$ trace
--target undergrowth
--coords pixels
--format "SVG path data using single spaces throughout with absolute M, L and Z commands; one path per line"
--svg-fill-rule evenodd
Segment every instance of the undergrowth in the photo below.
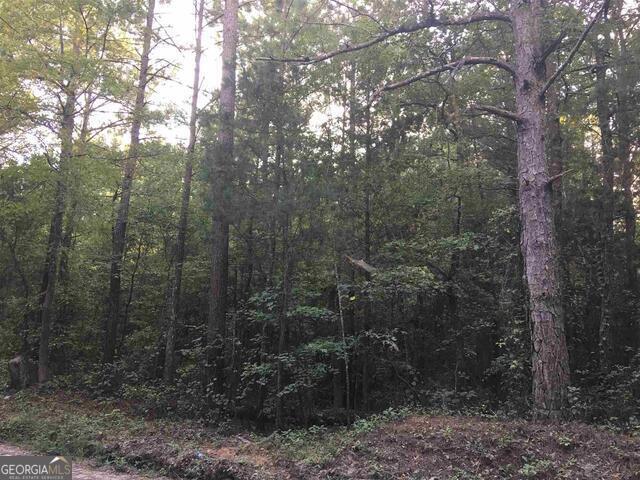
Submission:
M 276 432 L 265 440 L 266 446 L 276 451 L 281 455 L 289 459 L 302 462 L 311 465 L 321 465 L 331 460 L 347 447 L 358 449 L 358 437 L 370 432 L 387 423 L 405 418 L 420 413 L 417 409 L 410 407 L 402 407 L 400 408 L 389 408 L 381 413 L 362 418 L 356 419 L 351 425 L 334 428 L 330 428 L 322 426 L 314 426 L 304 429 L 298 429 Z

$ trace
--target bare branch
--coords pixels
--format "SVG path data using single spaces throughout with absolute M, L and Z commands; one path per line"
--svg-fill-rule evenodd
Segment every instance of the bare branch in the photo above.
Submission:
M 575 169 L 569 169 L 553 176 L 548 179 L 547 184 L 550 184 L 557 180 L 561 178 L 565 175 L 572 172 Z
M 492 57 L 464 57 L 461 59 L 418 74 L 401 81 L 385 85 L 378 90 L 378 95 L 382 92 L 389 91 L 404 87 L 423 79 L 447 71 L 457 70 L 463 66 L 470 65 L 478 65 L 480 64 L 491 65 L 502 69 L 514 76 L 515 74 L 514 68 L 508 63 Z
M 467 17 L 456 19 L 442 19 L 436 20 L 436 26 L 462 26 L 485 21 L 500 21 L 510 23 L 511 19 L 509 16 L 503 13 L 495 11 L 496 12 L 477 12 Z
M 267 61 L 275 61 L 289 63 L 312 64 L 322 62 L 342 54 L 358 51 L 372 46 L 382 42 L 391 37 L 401 34 L 406 34 L 433 27 L 462 26 L 484 21 L 499 21 L 510 22 L 510 18 L 506 15 L 498 12 L 480 12 L 467 17 L 456 19 L 438 19 L 432 16 L 418 22 L 413 21 L 407 22 L 396 28 L 385 32 L 365 42 L 352 45 L 347 44 L 338 49 L 311 57 L 286 58 L 266 57 L 260 57 L 256 60 Z
M 545 93 L 570 64 L 588 35 L 590 31 L 599 19 L 605 8 L 608 4 L 608 0 L 605 0 L 600 8 L 586 27 L 565 60 L 548 80 L 539 96 L 544 97 Z

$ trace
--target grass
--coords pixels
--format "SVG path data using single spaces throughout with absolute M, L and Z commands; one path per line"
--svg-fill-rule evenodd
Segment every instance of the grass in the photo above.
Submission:
M 101 411 L 84 409 L 82 405 L 73 403 L 63 406 L 58 402 L 50 402 L 29 392 L 19 392 L 9 401 L 3 402 L 0 415 L 4 419 L 0 424 L 0 438 L 29 448 L 34 451 L 44 453 L 54 453 L 78 457 L 105 459 L 107 455 L 105 443 L 116 438 L 120 435 L 136 435 L 144 430 L 144 421 L 127 415 L 117 408 L 107 408 Z

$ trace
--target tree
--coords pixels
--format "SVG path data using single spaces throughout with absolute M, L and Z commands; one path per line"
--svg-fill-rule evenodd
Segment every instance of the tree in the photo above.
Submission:
M 595 46 L 596 52 L 595 59 L 597 65 L 594 69 L 596 73 L 596 97 L 598 124 L 600 135 L 601 160 L 600 165 L 602 181 L 601 206 L 601 249 L 600 268 L 602 269 L 599 335 L 599 356 L 600 366 L 603 371 L 607 371 L 610 367 L 611 357 L 611 348 L 612 294 L 614 289 L 613 278 L 613 246 L 614 238 L 613 225 L 615 212 L 614 191 L 614 165 L 615 155 L 613 141 L 613 135 L 610 127 L 611 113 L 610 97 L 606 75 L 606 65 L 605 56 L 609 50 L 610 44 L 608 38 L 610 33 L 605 22 L 603 46 Z
M 57 269 L 62 238 L 62 226 L 65 208 L 65 195 L 67 178 L 69 174 L 68 165 L 73 154 L 73 131 L 75 122 L 76 86 L 71 84 L 67 86 L 66 99 L 61 114 L 60 144 L 61 142 L 60 159 L 58 167 L 58 178 L 56 182 L 56 189 L 49 238 L 47 244 L 47 253 L 42 284 L 42 295 L 40 316 L 41 326 L 39 349 L 38 382 L 46 382 L 50 378 L 49 355 L 49 347 L 52 313 L 57 275 Z M 76 44 L 74 50 L 77 54 L 79 50 Z
M 118 327 L 120 319 L 122 272 L 122 264 L 125 248 L 127 227 L 134 175 L 140 152 L 140 131 L 144 114 L 146 89 L 149 81 L 149 66 L 155 7 L 155 0 L 149 0 L 147 6 L 146 19 L 136 92 L 135 102 L 133 106 L 129 149 L 124 162 L 122 179 L 120 187 L 120 198 L 116 211 L 116 215 L 112 235 L 112 248 L 110 261 L 111 269 L 109 281 L 108 307 L 103 352 L 103 363 L 109 363 L 113 362 L 116 352 Z
M 533 402 L 536 415 L 554 418 L 562 416 L 567 403 L 569 379 L 569 362 L 564 327 L 558 268 L 558 249 L 556 240 L 550 190 L 550 179 L 547 165 L 544 139 L 545 109 L 545 93 L 559 74 L 559 69 L 548 80 L 545 71 L 541 23 L 544 13 L 544 2 L 535 0 L 526 5 L 515 1 L 512 6 L 512 19 L 515 41 L 515 79 L 518 132 L 517 137 L 519 198 L 521 229 L 521 247 L 523 254 L 529 298 L 531 320 L 533 325 L 532 341 L 533 345 Z
M 180 208 L 177 240 L 176 241 L 173 279 L 170 286 L 165 353 L 164 376 L 165 382 L 172 383 L 175 371 L 175 361 L 174 357 L 176 329 L 180 319 L 180 300 L 183 266 L 186 254 L 185 250 L 188 222 L 189 209 L 193 171 L 193 162 L 195 154 L 197 127 L 198 99 L 200 87 L 200 65 L 202 54 L 202 35 L 205 4 L 204 0 L 200 0 L 196 7 L 195 47 L 194 62 L 194 74 L 192 87 L 191 108 L 189 126 L 189 139 L 186 154 L 185 168 L 183 177 L 182 196 Z
M 223 22 L 222 75 L 219 102 L 219 125 L 215 151 L 208 142 L 205 151 L 205 156 L 210 169 L 210 177 L 211 199 L 213 203 L 211 242 L 211 266 L 209 315 L 207 333 L 207 343 L 211 349 L 210 362 L 215 360 L 215 383 L 217 391 L 221 394 L 224 383 L 224 341 L 227 307 L 229 240 L 229 230 L 230 214 L 227 200 L 230 193 L 232 179 L 230 173 L 234 159 L 234 137 L 236 78 L 236 55 L 238 39 L 238 0 L 225 0 Z

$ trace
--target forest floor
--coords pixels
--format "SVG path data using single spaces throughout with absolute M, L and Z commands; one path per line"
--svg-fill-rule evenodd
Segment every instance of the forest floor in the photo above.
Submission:
M 62 393 L 47 395 L 26 392 L 0 399 L 0 440 L 8 443 L 0 447 L 11 451 L 10 443 L 33 452 L 66 454 L 75 458 L 88 458 L 105 465 L 98 470 L 83 461 L 78 465 L 89 470 L 89 478 L 100 480 L 137 480 L 145 478 L 242 479 L 408 479 L 444 480 L 483 479 L 576 479 L 593 480 L 640 479 L 640 438 L 574 422 L 559 424 L 479 417 L 414 415 L 404 411 L 392 411 L 357 421 L 353 426 L 333 429 L 314 427 L 265 436 L 248 433 L 220 433 L 194 422 L 158 419 L 144 419 L 133 414 L 124 403 L 102 402 Z

